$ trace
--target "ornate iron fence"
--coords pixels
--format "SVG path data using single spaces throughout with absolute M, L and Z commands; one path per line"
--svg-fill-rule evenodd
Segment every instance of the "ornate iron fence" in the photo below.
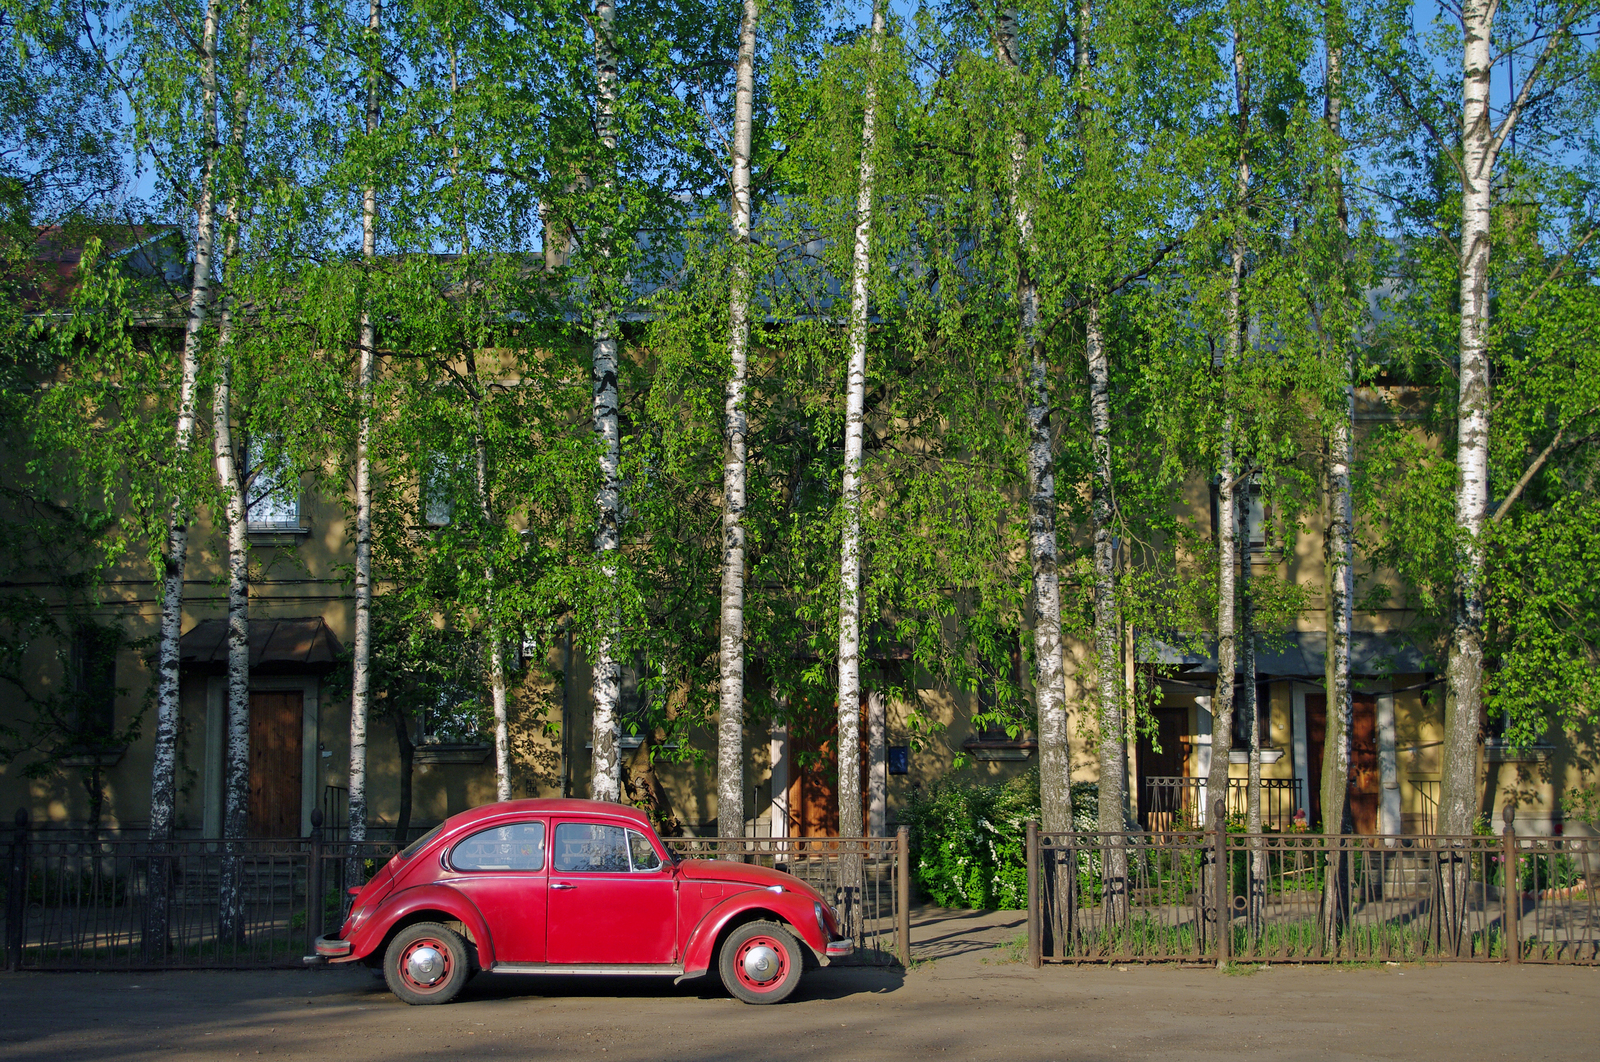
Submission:
M 1145 776 L 1144 791 L 1139 811 L 1140 824 L 1147 830 L 1165 832 L 1193 829 L 1200 819 L 1199 810 L 1207 782 L 1205 778 L 1189 776 Z M 1287 831 L 1293 827 L 1295 813 L 1299 808 L 1299 779 L 1265 778 L 1261 780 L 1262 822 L 1266 830 Z M 1230 779 L 1228 789 L 1228 815 L 1241 819 L 1248 813 L 1248 782 L 1244 779 Z
M 1032 962 L 1205 961 L 1291 962 L 1460 961 L 1600 963 L 1600 841 L 1590 838 L 1518 838 L 1508 825 L 1503 837 L 1420 837 L 1226 833 L 1224 827 L 1209 831 L 1044 834 L 1028 827 L 1029 937 Z
M 323 837 L 322 808 L 316 808 L 311 838 L 224 841 L 95 839 L 56 840 L 32 835 L 22 814 L 1 852 L 4 959 L 9 969 L 103 969 L 297 967 L 314 951 L 314 939 L 341 926 L 356 891 L 399 849 L 393 842 L 328 840 Z M 890 838 L 667 839 L 672 849 L 692 858 L 728 858 L 774 867 L 810 884 L 839 907 L 864 962 L 908 961 L 907 837 Z
M 843 928 L 852 936 L 857 947 L 854 961 L 871 964 L 909 963 L 909 835 L 902 827 L 896 837 L 870 838 L 666 838 L 667 845 L 684 858 L 730 859 L 783 871 L 813 887 L 838 911 Z

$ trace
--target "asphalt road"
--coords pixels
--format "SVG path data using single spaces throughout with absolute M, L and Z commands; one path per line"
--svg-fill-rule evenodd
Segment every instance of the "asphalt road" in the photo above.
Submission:
M 458 1059 L 723 1060 L 1057 1059 L 1588 1059 L 1600 1041 L 1600 969 L 1486 966 L 1276 967 L 1240 973 L 1166 967 L 1031 968 L 1015 959 L 1016 918 L 1004 915 L 924 922 L 917 932 L 919 957 L 910 971 L 835 967 L 810 973 L 790 1003 L 756 1008 L 730 1000 L 714 981 L 542 979 L 481 974 L 451 1006 L 407 1008 L 364 970 L 134 974 L 0 974 L 0 1059 L 18 1062 L 89 1060 L 337 1059 L 357 1062 Z

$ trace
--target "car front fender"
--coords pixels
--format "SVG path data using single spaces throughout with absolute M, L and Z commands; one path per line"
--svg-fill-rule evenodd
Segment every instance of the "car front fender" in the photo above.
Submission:
M 431 883 L 390 893 L 350 936 L 351 948 L 348 956 L 334 961 L 345 962 L 366 958 L 382 946 L 395 928 L 423 912 L 436 912 L 445 919 L 461 922 L 471 936 L 477 951 L 479 967 L 486 969 L 491 968 L 495 960 L 491 935 L 482 914 L 465 894 L 446 885 Z
M 817 921 L 813 898 L 804 894 L 786 891 L 774 893 L 771 889 L 755 888 L 739 892 L 707 911 L 691 932 L 684 948 L 683 978 L 705 974 L 716 960 L 715 947 L 724 930 L 733 922 L 752 912 L 787 923 L 814 953 L 823 965 L 827 964 L 827 942 Z

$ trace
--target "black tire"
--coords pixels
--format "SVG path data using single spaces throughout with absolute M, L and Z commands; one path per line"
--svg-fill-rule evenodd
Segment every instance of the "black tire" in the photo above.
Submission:
M 384 977 L 391 991 L 401 1000 L 412 1005 L 446 1004 L 456 997 L 469 979 L 471 969 L 467 946 L 458 934 L 444 925 L 425 921 L 406 927 L 395 936 L 386 951 L 383 964 Z M 434 955 L 422 954 L 430 949 Z
M 780 1002 L 791 995 L 800 982 L 804 966 L 802 946 L 785 926 L 769 921 L 755 921 L 737 927 L 725 939 L 719 954 L 718 967 L 723 984 L 734 997 L 748 1004 L 771 1004 Z M 760 954 L 757 949 L 764 949 L 770 954 Z

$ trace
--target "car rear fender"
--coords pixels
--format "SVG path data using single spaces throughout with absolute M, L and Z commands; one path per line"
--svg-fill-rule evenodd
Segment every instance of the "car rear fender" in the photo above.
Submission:
M 821 964 L 827 965 L 826 948 L 827 942 L 818 923 L 812 898 L 806 895 L 787 891 L 775 893 L 768 889 L 750 889 L 729 897 L 706 913 L 691 932 L 684 950 L 683 977 L 691 977 L 706 973 L 716 961 L 716 951 L 726 931 L 746 921 L 767 919 L 787 924 L 814 953 Z
M 361 959 L 380 952 L 395 933 L 406 925 L 419 921 L 458 921 L 465 927 L 476 947 L 478 964 L 483 969 L 491 968 L 495 960 L 492 941 L 486 922 L 478 908 L 460 891 L 441 884 L 428 884 L 400 890 L 389 895 L 353 934 L 351 953 L 346 961 Z

